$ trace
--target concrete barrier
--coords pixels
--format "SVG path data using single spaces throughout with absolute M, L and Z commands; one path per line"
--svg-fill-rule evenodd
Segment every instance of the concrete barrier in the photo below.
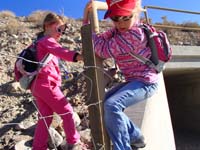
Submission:
M 176 150 L 176 149 L 173 130 L 171 120 L 168 103 L 163 76 L 162 72 L 159 76 L 160 76 L 159 83 L 159 88 L 155 95 L 152 96 L 152 97 L 145 101 L 137 104 L 128 108 L 125 112 L 141 129 L 144 136 L 147 144 L 145 148 L 141 149 L 142 150 Z
M 164 75 L 160 74 L 160 79 L 159 84 L 160 82 L 159 88 L 157 92 L 154 96 L 147 100 L 143 119 L 141 128 L 144 135 L 147 143 L 146 147 L 141 150 L 174 150 L 176 149 L 172 125 L 171 120 L 168 103 L 167 98 L 164 81 L 163 76 Z

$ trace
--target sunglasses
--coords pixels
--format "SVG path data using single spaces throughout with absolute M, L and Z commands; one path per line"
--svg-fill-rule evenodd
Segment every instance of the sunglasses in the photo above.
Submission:
M 68 25 L 67 24 L 63 24 L 65 25 L 58 26 L 56 29 L 58 33 L 62 34 L 62 35 L 66 33 L 65 31 L 68 27 Z
M 115 22 L 124 21 L 128 21 L 134 16 L 132 15 L 128 16 L 116 16 L 110 17 L 111 20 Z

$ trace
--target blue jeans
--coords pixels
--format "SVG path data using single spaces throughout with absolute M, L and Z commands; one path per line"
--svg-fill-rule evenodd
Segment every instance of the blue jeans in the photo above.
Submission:
M 143 82 L 136 80 L 133 81 L 124 83 L 123 83 L 115 87 L 106 93 L 104 104 L 104 114 L 105 126 L 111 140 L 112 141 L 114 150 L 132 150 L 131 146 L 130 145 L 131 142 L 138 139 L 142 134 L 140 130 L 128 117 L 123 111 L 126 108 L 150 97 L 154 94 L 157 89 L 158 84 L 147 84 Z

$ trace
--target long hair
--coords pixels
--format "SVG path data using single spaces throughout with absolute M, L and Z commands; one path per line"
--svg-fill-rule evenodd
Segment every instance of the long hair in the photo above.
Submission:
M 140 17 L 140 15 L 143 9 L 141 4 L 141 0 L 137 0 L 136 3 L 136 5 L 132 12 L 133 12 L 133 18 L 135 22 L 139 21 Z
M 45 30 L 46 30 L 46 26 L 51 25 L 57 23 L 64 23 L 64 18 L 61 16 L 51 12 L 49 13 L 45 16 L 45 17 L 43 21 L 42 28 L 43 26 L 43 31 L 42 31 L 38 33 L 37 34 L 37 39 L 38 39 L 44 36 Z

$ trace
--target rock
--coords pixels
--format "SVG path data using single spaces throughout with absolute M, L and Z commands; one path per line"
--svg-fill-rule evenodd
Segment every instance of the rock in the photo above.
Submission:
M 61 150 L 67 150 L 68 149 L 68 145 L 66 141 L 67 140 L 63 140 L 63 141 L 60 146 Z
M 64 42 L 68 44 L 72 44 L 75 43 L 74 39 L 70 38 L 72 37 L 66 36 L 63 40 L 62 38 L 62 42 Z
M 55 128 L 62 126 L 63 121 L 59 115 L 55 114 L 54 113 L 53 120 L 51 125 L 54 129 Z M 75 111 L 73 114 L 73 116 L 75 123 L 76 127 L 80 125 L 81 121 L 80 117 L 79 116 Z
M 80 125 L 81 121 L 80 117 L 79 116 L 75 111 L 73 114 L 73 115 L 75 123 L 75 126 L 78 127 Z
M 76 38 L 75 36 L 75 40 L 74 38 L 75 42 L 77 42 L 81 43 L 82 39 L 81 40 L 81 36 L 77 36 Z
M 53 128 L 51 127 L 49 128 L 49 132 L 51 136 L 50 138 L 49 136 L 48 145 L 50 149 L 54 149 L 56 145 L 57 148 L 63 141 L 63 137 Z
M 25 130 L 25 125 L 24 127 L 23 123 L 19 123 L 21 124 L 17 124 L 15 127 L 15 130 Z
M 91 130 L 90 129 L 86 129 L 82 131 L 80 131 L 81 139 L 81 141 L 87 144 L 91 143 Z
M 24 144 L 28 141 L 23 140 L 17 143 L 16 144 L 14 147 L 15 150 L 30 150 L 32 149 Z
M 51 127 L 56 128 L 59 126 L 62 126 L 62 122 L 63 122 L 61 118 L 58 114 L 54 113 L 53 118 L 51 125 Z
M 14 93 L 20 90 L 21 92 L 21 88 L 19 82 L 14 82 L 10 84 L 8 88 L 8 93 Z

